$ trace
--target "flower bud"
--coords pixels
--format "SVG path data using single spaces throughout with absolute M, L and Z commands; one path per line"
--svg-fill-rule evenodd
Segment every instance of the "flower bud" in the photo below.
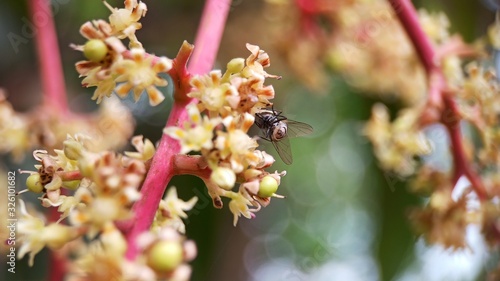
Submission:
M 229 190 L 233 188 L 235 184 L 236 180 L 236 176 L 234 172 L 231 169 L 222 167 L 216 167 L 212 172 L 210 178 L 212 181 L 220 187 L 224 189 Z
M 119 230 L 112 223 L 108 223 L 104 228 L 104 230 L 101 235 L 101 240 L 107 252 L 108 253 L 112 253 L 118 256 L 124 255 L 127 249 L 127 243 L 125 239 Z
M 106 56 L 108 52 L 108 48 L 106 44 L 101 40 L 97 39 L 91 39 L 84 44 L 83 51 L 84 55 L 89 61 L 97 63 L 103 60 Z
M 79 187 L 81 180 L 74 180 L 70 181 L 63 181 L 62 186 L 67 189 L 71 190 L 75 190 Z
M 182 263 L 184 254 L 182 246 L 179 242 L 173 241 L 161 241 L 153 245 L 148 254 L 147 258 L 147 262 L 150 267 L 156 271 L 165 272 L 171 271 L 177 267 Z
M 278 183 L 276 179 L 275 179 L 271 176 L 266 176 L 261 179 L 261 181 L 259 187 L 258 196 L 264 198 L 270 197 L 277 191 L 278 187 Z
M 83 145 L 79 142 L 73 139 L 69 139 L 63 142 L 64 146 L 64 153 L 67 158 L 71 160 L 75 160 L 79 159 L 82 155 Z
M 45 242 L 47 246 L 52 249 L 59 249 L 63 246 L 68 242 L 74 239 L 78 236 L 78 232 L 74 228 L 56 223 L 53 223 L 46 226 L 40 234 L 39 237 L 40 240 Z
M 36 192 L 34 193 L 39 193 L 43 192 L 44 187 L 40 181 L 40 174 L 36 173 L 34 173 L 29 176 L 26 181 L 26 185 L 29 191 Z
M 245 63 L 245 60 L 242 58 L 233 58 L 227 65 L 227 71 L 230 73 L 237 73 L 241 71 L 244 67 Z

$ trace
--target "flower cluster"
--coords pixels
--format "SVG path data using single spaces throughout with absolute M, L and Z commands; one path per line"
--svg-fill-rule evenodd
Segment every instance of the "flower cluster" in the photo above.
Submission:
M 82 25 L 80 32 L 88 41 L 83 45 L 78 46 L 73 45 L 74 49 L 82 51 L 87 60 L 81 61 L 76 64 L 76 69 L 83 78 L 82 85 L 86 87 L 96 87 L 93 98 L 99 104 L 104 97 L 108 97 L 114 92 L 121 97 L 126 97 L 132 90 L 134 99 L 138 100 L 144 91 L 147 93 L 151 105 L 156 106 L 164 100 L 164 96 L 157 87 L 167 86 L 167 81 L 158 74 L 168 72 L 172 67 L 172 61 L 165 57 L 155 57 L 146 53 L 142 45 L 135 36 L 135 32 L 142 27 L 138 21 L 146 14 L 147 8 L 145 3 L 135 0 L 125 0 L 125 8 L 113 8 L 108 3 L 104 2 L 112 13 L 109 17 L 109 22 L 102 20 L 95 20 Z M 126 38 L 130 41 L 128 50 L 123 44 L 121 40 Z
M 139 259 L 134 263 L 126 260 L 124 255 L 127 247 L 123 233 L 117 228 L 120 223 L 134 218 L 131 206 L 141 197 L 139 190 L 146 172 L 146 163 L 156 151 L 150 140 L 143 140 L 142 136 L 135 136 L 132 143 L 138 152 L 126 152 L 127 156 L 108 151 L 94 152 L 88 147 L 94 143 L 90 138 L 81 136 L 68 137 L 62 150 L 55 150 L 55 156 L 41 150 L 34 152 L 34 157 L 39 163 L 35 172 L 23 171 L 30 174 L 27 180 L 28 191 L 43 194 L 39 197 L 43 207 L 57 207 L 60 217 L 59 221 L 48 224 L 40 217 L 30 215 L 22 203 L 22 216 L 19 220 L 18 232 L 21 240 L 20 257 L 30 253 L 30 264 L 32 264 L 35 255 L 45 246 L 55 250 L 75 239 L 81 239 L 85 236 L 93 241 L 89 244 L 78 242 L 78 253 L 74 268 L 82 279 L 74 280 L 101 280 L 102 274 L 112 276 L 131 276 L 130 268 L 140 268 L 136 274 L 141 271 L 145 275 L 137 280 L 152 280 L 157 279 L 155 271 Z M 182 220 L 187 215 L 183 212 L 190 210 L 196 201 L 196 197 L 187 202 L 178 199 L 174 188 L 169 193 L 159 211 L 165 216 L 151 229 L 152 233 L 168 231 L 184 230 Z M 169 269 L 170 275 L 175 270 L 186 271 L 187 265 L 175 264 Z M 106 273 L 100 270 L 102 264 L 108 265 L 110 271 Z M 69 225 L 61 223 L 67 217 Z M 192 252 L 189 259 L 193 258 Z
M 16 112 L 6 98 L 5 94 L 0 90 L 0 116 L 1 120 L 10 120 L 0 124 L 0 138 L 5 141 L 0 142 L 0 153 L 10 153 L 16 161 L 23 159 L 26 153 L 36 148 L 42 147 L 49 150 L 59 147 L 66 138 L 67 134 L 73 135 L 82 132 L 92 137 L 95 141 L 93 147 L 96 151 L 123 147 L 127 142 L 126 140 L 132 135 L 134 122 L 131 114 L 120 102 L 115 99 L 110 99 L 104 103 L 96 113 L 85 115 L 72 115 L 61 117 L 61 113 L 46 107 L 41 107 L 27 113 Z
M 466 204 L 469 200 L 466 193 L 461 195 L 457 200 L 452 198 L 452 192 L 453 188 L 450 182 L 450 177 L 447 173 L 439 171 L 429 166 L 424 166 L 419 170 L 417 175 L 411 182 L 411 191 L 424 196 L 429 196 L 429 203 L 425 206 L 412 208 L 409 215 L 411 221 L 417 233 L 425 238 L 428 243 L 435 244 L 440 244 L 446 247 L 455 249 L 467 247 L 465 239 L 466 228 L 469 223 L 477 222 L 473 218 L 477 211 Z
M 284 173 L 270 173 L 264 170 L 274 162 L 273 158 L 265 152 L 257 149 L 258 144 L 255 138 L 249 136 L 248 132 L 255 120 L 255 114 L 273 104 L 269 101 L 274 98 L 274 87 L 264 85 L 265 77 L 280 78 L 263 71 L 270 63 L 269 56 L 257 46 L 247 44 L 247 49 L 252 53 L 247 59 L 237 58 L 230 61 L 224 74 L 220 71 L 213 71 L 206 75 L 196 76 L 191 79 L 192 90 L 188 93 L 189 97 L 196 98 L 200 103 L 188 105 L 189 121 L 184 123 L 181 127 L 167 127 L 164 132 L 180 142 L 182 154 L 194 151 L 202 153 L 200 159 L 210 171 L 209 175 L 201 176 L 207 185 L 215 207 L 222 208 L 221 196 L 232 198 L 229 204 L 231 211 L 234 215 L 234 225 L 240 215 L 250 218 L 262 206 L 266 206 L 276 190 L 280 182 L 280 178 Z M 275 191 L 264 194 L 258 191 L 270 187 Z M 238 192 L 232 191 L 236 183 L 240 183 Z
M 411 175 L 415 172 L 416 163 L 415 156 L 419 156 L 431 153 L 431 147 L 423 132 L 420 131 L 418 120 L 421 109 L 408 109 L 400 112 L 399 116 L 391 122 L 388 110 L 383 104 L 376 104 L 372 109 L 372 116 L 365 127 L 365 133 L 372 143 L 374 147 L 374 151 L 383 169 L 403 177 Z
M 438 244 L 454 249 L 467 247 L 465 237 L 465 229 L 470 223 L 480 224 L 485 238 L 493 248 L 500 244 L 499 226 L 500 164 L 500 136 L 498 128 L 500 112 L 500 80 L 494 70 L 486 67 L 492 63 L 489 51 L 493 50 L 495 69 L 499 69 L 498 62 L 500 46 L 500 23 L 498 19 L 487 31 L 488 38 L 475 45 L 466 45 L 458 35 L 449 34 L 450 22 L 445 14 L 416 11 L 409 1 L 269 1 L 268 8 L 281 14 L 275 25 L 277 45 L 289 61 L 290 66 L 306 84 L 314 88 L 325 88 L 326 75 L 324 68 L 328 66 L 341 73 L 354 86 L 371 94 L 393 95 L 405 108 L 399 110 L 392 119 L 387 107 L 379 103 L 373 105 L 371 117 L 363 131 L 373 145 L 375 155 L 384 171 L 405 180 L 410 179 L 412 192 L 430 197 L 424 207 L 412 209 L 410 218 L 415 228 L 429 243 Z M 422 155 L 434 153 L 424 131 L 427 125 L 440 123 L 448 134 L 452 161 L 450 170 L 426 162 Z M 452 196 L 457 181 L 464 176 L 471 183 L 459 196 Z M 462 134 L 463 128 L 469 128 L 478 139 Z M 471 58 L 476 60 L 464 65 Z
M 229 198 L 229 208 L 234 216 L 234 226 L 240 216 L 253 217 L 255 212 L 268 205 L 271 197 L 281 197 L 275 193 L 285 172 L 270 173 L 264 170 L 273 164 L 274 158 L 258 148 L 257 138 L 248 135 L 258 113 L 271 106 L 275 94 L 273 87 L 265 84 L 265 78 L 281 78 L 264 71 L 270 64 L 269 56 L 257 46 L 246 44 L 250 54 L 247 59 L 237 58 L 228 63 L 226 72 L 213 71 L 205 75 L 192 76 L 189 72 L 201 72 L 199 68 L 186 66 L 194 47 L 185 41 L 175 60 L 148 54 L 135 34 L 142 26 L 140 21 L 147 11 L 147 5 L 138 0 L 124 0 L 124 8 L 115 8 L 104 1 L 111 14 L 107 20 L 93 20 L 81 25 L 80 34 L 88 40 L 83 45 L 71 45 L 73 49 L 83 52 L 85 59 L 75 64 L 84 87 L 96 87 L 92 99 L 102 106 L 99 113 L 87 116 L 71 113 L 66 104 L 62 80 L 58 78 L 44 86 L 47 107 L 30 114 L 17 114 L 0 91 L 0 117 L 11 120 L 0 125 L 0 137 L 8 135 L 7 141 L 0 144 L 0 152 L 10 152 L 20 158 L 26 150 L 37 148 L 33 153 L 36 171 L 20 171 L 28 175 L 25 192 L 39 193 L 40 205 L 51 210 L 50 221 L 32 213 L 22 200 L 18 228 L 21 258 L 28 255 L 31 266 L 36 255 L 45 247 L 58 251 L 58 255 L 67 257 L 64 268 L 67 280 L 189 280 L 191 273 L 189 263 L 196 255 L 196 245 L 184 237 L 186 227 L 183 221 L 199 199 L 195 197 L 185 201 L 177 197 L 177 188 L 171 187 L 162 201 L 161 197 L 174 174 L 190 173 L 200 176 L 206 184 L 215 207 L 222 208 L 221 196 Z M 132 91 L 135 102 L 146 92 L 151 106 L 157 105 L 165 99 L 159 88 L 167 85 L 167 73 L 175 82 L 174 105 L 167 124 L 180 124 L 175 127 L 167 127 L 158 147 L 141 136 L 136 136 L 130 141 L 137 151 L 120 153 L 108 149 L 125 145 L 125 140 L 131 138 L 134 123 L 129 112 L 125 111 L 117 98 L 111 96 L 114 91 L 122 99 Z M 52 36 L 44 36 L 40 55 L 47 55 Z M 50 64 L 42 60 L 42 69 L 51 74 Z M 208 22 L 209 26 L 216 25 L 216 29 L 223 29 L 219 22 Z M 197 151 L 202 155 L 185 155 Z M 207 5 L 209 14 L 214 5 Z M 232 191 L 238 183 L 239 191 Z M 64 267 L 55 263 L 54 268 Z M 122 41 L 129 41 L 128 47 Z
M 298 78 L 306 85 L 318 92 L 324 92 L 328 85 L 327 67 L 342 74 L 351 85 L 366 93 L 387 99 L 394 98 L 408 104 L 420 101 L 425 97 L 425 73 L 419 63 L 411 44 L 386 0 L 369 1 L 353 1 L 349 0 L 333 1 L 314 0 L 310 1 L 288 1 L 267 1 L 269 13 L 275 15 L 278 20 L 271 25 L 275 44 Z
M 157 229 L 161 229 L 165 227 L 169 227 L 176 230 L 180 233 L 185 233 L 185 225 L 182 219 L 185 219 L 189 216 L 184 212 L 192 209 L 198 200 L 197 196 L 192 198 L 186 202 L 179 199 L 177 195 L 177 191 L 175 187 L 170 187 L 165 198 L 161 201 L 154 221 L 153 228 Z

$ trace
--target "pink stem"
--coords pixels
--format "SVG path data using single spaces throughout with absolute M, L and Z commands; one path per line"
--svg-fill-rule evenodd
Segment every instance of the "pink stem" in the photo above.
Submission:
M 232 0 L 207 0 L 204 9 L 196 37 L 195 42 L 196 47 L 193 54 L 191 62 L 188 68 L 191 74 L 203 74 L 211 70 L 214 64 L 218 51 L 225 24 Z
M 198 177 L 204 180 L 209 179 L 211 174 L 211 170 L 208 166 L 207 162 L 203 157 L 199 156 L 178 154 L 174 156 L 174 167 L 176 175 L 193 175 Z
M 126 234 L 128 242 L 128 247 L 126 255 L 127 259 L 134 260 L 139 252 L 136 243 L 137 236 L 149 229 L 152 223 L 160 201 L 164 193 L 168 183 L 175 173 L 173 164 L 174 156 L 180 152 L 180 147 L 178 142 L 165 135 L 163 135 L 156 153 L 152 161 L 151 166 L 141 189 L 142 198 L 134 205 L 133 209 L 135 216 L 135 222 Z M 202 18 L 196 38 L 195 43 L 196 48 L 194 52 L 188 68 L 191 73 L 196 74 L 202 74 L 210 71 L 213 66 L 218 50 L 231 2 L 231 0 L 207 0 L 204 9 Z M 182 124 L 187 118 L 186 105 L 197 101 L 187 98 L 176 98 L 171 112 L 167 122 L 167 126 L 174 126 Z M 178 75 L 180 71 L 180 77 L 173 78 L 177 90 L 188 91 L 187 85 L 182 85 L 186 80 L 184 76 L 190 73 L 181 73 L 185 70 L 177 70 Z M 184 65 L 187 60 L 188 56 L 184 56 L 180 61 L 176 61 L 178 69 Z M 173 97 L 180 97 L 179 93 L 176 92 Z M 178 57 L 183 54 L 182 47 Z M 182 96 L 187 93 L 180 93 Z
M 467 177 L 471 183 L 472 187 L 480 200 L 486 200 L 488 196 L 480 177 L 470 164 L 466 156 L 459 124 L 461 117 L 455 101 L 446 91 L 447 85 L 442 72 L 435 62 L 436 58 L 436 53 L 430 40 L 421 28 L 416 11 L 410 0 L 389 0 L 404 29 L 410 38 L 425 69 L 429 78 L 429 91 L 428 104 L 431 106 L 438 106 L 437 102 L 444 101 L 444 108 L 439 108 L 441 111 L 441 117 L 440 122 L 445 125 L 450 135 L 454 167 L 454 174 L 452 180 L 453 185 L 463 174 Z
M 45 105 L 62 114 L 67 114 L 69 111 L 67 104 L 65 85 L 56 31 L 50 5 L 50 0 L 29 0 L 29 9 L 33 26 L 33 31 L 36 37 L 36 44 L 40 67 L 42 88 Z M 49 263 L 51 267 L 48 280 L 53 281 L 62 280 L 66 272 L 65 260 L 59 256 L 54 252 L 50 252 Z M 50 212 L 50 217 L 51 221 L 57 221 L 60 215 L 54 207 Z
M 65 171 L 57 173 L 61 178 L 64 181 L 71 181 L 84 179 L 80 171 L 78 170 L 76 171 Z
M 451 142 L 454 165 L 454 174 L 452 180 L 454 186 L 462 175 L 465 175 L 469 180 L 479 199 L 482 201 L 488 198 L 487 192 L 483 184 L 479 175 L 474 170 L 469 163 L 462 140 L 462 136 L 460 126 L 460 117 L 457 105 L 455 101 L 448 95 L 444 95 L 445 108 L 446 106 L 445 112 L 450 111 L 450 114 L 444 114 L 442 122 L 446 127 L 449 133 Z
M 399 19 L 417 52 L 423 65 L 429 75 L 436 67 L 434 46 L 421 27 L 416 10 L 410 0 L 389 0 L 390 3 L 395 13 Z
M 65 84 L 56 31 L 50 5 L 50 0 L 29 0 L 29 8 L 32 22 L 34 26 L 34 32 L 36 35 L 37 50 L 40 66 L 44 104 L 58 112 L 65 114 L 69 112 L 66 95 Z

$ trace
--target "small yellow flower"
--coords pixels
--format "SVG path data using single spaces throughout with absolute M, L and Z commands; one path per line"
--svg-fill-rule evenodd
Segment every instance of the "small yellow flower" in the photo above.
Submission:
M 132 158 L 138 159 L 144 162 L 147 161 L 153 157 L 155 153 L 155 148 L 152 142 L 148 139 L 143 140 L 143 135 L 133 136 L 131 143 L 136 148 L 137 152 L 131 152 L 125 151 L 125 155 Z
M 111 68 L 114 63 L 122 59 L 121 55 L 126 49 L 122 42 L 111 34 L 113 33 L 111 26 L 106 22 L 102 20 L 91 21 L 87 22 L 80 27 L 80 33 L 86 38 L 90 40 L 83 45 L 70 45 L 73 49 L 84 52 L 88 59 L 89 46 L 90 42 L 94 42 L 100 46 L 98 51 L 100 60 L 94 57 L 87 60 L 77 62 L 75 66 L 78 73 L 82 76 L 87 76 L 82 82 L 83 87 L 90 87 L 97 86 L 92 99 L 100 103 L 103 97 L 110 95 L 115 86 L 114 77 L 111 72 Z
M 414 173 L 416 162 L 414 157 L 427 154 L 431 152 L 431 147 L 423 132 L 421 132 L 418 126 L 418 117 L 420 112 L 419 108 L 401 111 L 398 117 L 391 123 L 389 119 L 388 109 L 381 104 L 376 104 L 372 110 L 372 116 L 365 128 L 365 133 L 374 145 L 375 154 L 379 160 L 381 165 L 385 170 L 392 171 L 402 176 L 408 176 Z
M 238 220 L 241 215 L 249 219 L 253 217 L 255 215 L 250 211 L 251 210 L 247 207 L 252 205 L 251 202 L 240 193 L 236 193 L 232 193 L 235 194 L 230 198 L 232 199 L 229 204 L 229 208 L 230 210 L 233 214 L 233 224 L 235 227 L 238 221 Z
M 165 57 L 161 57 L 157 62 L 153 64 L 153 56 L 147 55 L 143 49 L 138 48 L 134 48 L 130 51 L 133 59 L 125 59 L 117 62 L 114 66 L 114 71 L 119 75 L 115 80 L 116 83 L 124 82 L 114 89 L 118 95 L 123 98 L 132 90 L 135 102 L 139 99 L 144 90 L 148 93 L 151 106 L 156 106 L 164 100 L 164 95 L 155 87 L 160 86 L 166 86 L 168 81 L 158 76 L 159 73 L 166 72 L 172 68 L 172 61 Z
M 18 253 L 20 259 L 22 259 L 28 252 L 30 256 L 29 261 L 29 265 L 32 266 L 34 261 L 34 256 L 46 246 L 52 249 L 58 249 L 68 242 L 80 236 L 77 230 L 68 226 L 53 223 L 46 226 L 44 221 L 37 217 L 30 215 L 27 211 L 24 201 L 19 200 L 21 217 L 19 219 L 17 226 L 17 232 L 19 235 L 19 239 L 22 243 Z
M 198 199 L 197 197 L 193 197 L 188 201 L 183 201 L 177 197 L 177 192 L 175 187 L 170 187 L 165 198 L 166 199 L 161 200 L 160 203 L 156 219 L 157 224 L 162 227 L 169 226 L 175 229 L 181 233 L 185 233 L 185 226 L 182 220 L 188 217 L 185 211 L 188 211 L 192 209 L 196 203 Z
M 239 95 L 239 101 L 236 107 L 232 106 L 240 112 L 246 112 L 254 114 L 260 110 L 260 109 L 265 108 L 272 104 L 269 100 L 274 98 L 275 94 L 274 89 L 272 85 L 264 86 L 263 84 L 264 80 L 262 76 L 261 76 L 247 78 L 237 77 L 231 78 L 231 83 L 238 91 Z
M 203 149 L 209 150 L 214 146 L 212 141 L 214 128 L 221 122 L 220 118 L 213 118 L 211 119 L 206 116 L 202 117 L 196 105 L 188 105 L 187 109 L 189 116 L 189 122 L 186 122 L 183 129 L 176 127 L 169 127 L 164 129 L 164 133 L 175 139 L 179 140 L 181 145 L 181 153 L 184 154 L 191 151 L 199 151 Z
M 224 83 L 221 81 L 222 75 L 220 70 L 215 70 L 206 75 L 198 75 L 193 77 L 190 84 L 195 88 L 187 96 L 198 99 L 203 107 L 202 109 L 205 108 L 213 114 L 221 113 L 222 114 L 227 115 L 225 107 L 229 106 L 235 108 L 239 101 L 238 93 L 235 87 L 228 83 Z
M 242 71 L 243 77 L 261 76 L 280 79 L 282 77 L 278 76 L 269 74 L 263 69 L 270 66 L 270 60 L 269 56 L 265 51 L 261 50 L 259 46 L 247 43 L 246 45 L 247 49 L 252 53 L 246 60 L 246 67 Z
M 127 49 L 119 39 L 115 37 L 110 37 L 101 41 L 107 46 L 107 52 L 102 60 L 96 61 L 92 61 L 88 60 L 80 61 L 75 64 L 76 69 L 80 76 L 88 76 L 90 71 L 98 67 L 102 68 L 98 71 L 94 78 L 95 79 L 102 80 L 110 75 L 109 70 L 113 63 L 122 59 L 122 53 L 126 51 Z M 85 52 L 85 45 L 71 45 L 72 48 L 79 51 Z M 95 81 L 93 80 L 87 82 L 90 83 Z M 89 42 L 88 40 L 86 44 Z
M 0 122 L 0 139 L 2 140 L 0 143 L 0 153 L 12 153 L 16 160 L 21 160 L 24 156 L 24 154 L 30 145 L 30 139 L 28 131 L 29 125 L 29 120 L 23 116 L 15 112 L 13 108 L 6 98 L 6 95 L 2 89 L 0 89 L 0 120 L 8 120 L 8 122 Z
M 254 166 L 258 164 L 259 159 L 253 152 L 258 145 L 256 140 L 247 135 L 246 132 L 252 122 L 243 118 L 243 122 L 240 122 L 240 118 L 236 118 L 229 116 L 222 120 L 228 132 L 217 131 L 219 132 L 215 141 L 215 146 L 219 152 L 216 156 L 224 160 L 228 160 L 234 172 L 239 173 L 243 171 L 243 169 L 249 165 Z M 209 158 L 209 163 L 213 167 L 217 163 L 216 159 Z M 250 115 L 243 115 L 247 117 L 254 117 Z
M 94 68 L 88 72 L 86 77 L 82 81 L 82 85 L 85 87 L 97 87 L 91 99 L 96 100 L 99 105 L 104 97 L 110 97 L 112 93 L 114 88 L 116 87 L 116 83 L 114 77 L 110 74 L 108 70 L 103 72 L 101 66 Z
M 450 26 L 450 22 L 446 15 L 442 12 L 436 13 L 430 13 L 425 10 L 421 9 L 418 12 L 419 20 L 422 27 L 425 32 L 430 38 L 434 40 L 438 43 L 442 43 L 448 39 L 450 35 L 448 30 Z
M 98 154 L 87 152 L 80 158 L 79 163 L 81 172 L 89 181 L 86 186 L 80 186 L 75 193 L 75 198 L 77 202 L 84 203 L 76 205 L 70 215 L 70 221 L 75 225 L 84 225 L 89 226 L 89 235 L 92 236 L 99 232 L 108 223 L 113 221 L 129 219 L 131 216 L 131 212 L 130 208 L 133 202 L 137 201 L 141 195 L 138 190 L 146 171 L 144 163 L 138 160 L 116 155 L 110 152 L 105 152 Z
M 105 152 L 97 156 L 95 155 L 89 154 L 90 162 L 94 161 L 92 168 L 86 176 L 95 184 L 97 188 L 95 191 L 96 194 L 113 195 L 120 195 L 124 201 L 123 203 L 126 204 L 131 203 L 139 198 L 138 188 L 144 177 L 146 170 L 143 162 L 137 160 L 119 156 L 111 152 Z M 130 197 L 127 195 L 133 195 Z
M 117 255 L 116 251 L 103 246 L 100 240 L 97 240 L 81 250 L 78 259 L 74 261 L 73 265 L 71 268 L 74 279 L 87 281 L 94 280 L 127 280 L 124 275 L 125 267 L 128 266 L 137 270 L 137 267 L 132 267 L 131 264 L 127 263 L 122 255 Z M 143 279 L 129 279 L 132 280 L 145 280 Z
M 135 0 L 125 0 L 125 8 L 118 9 L 111 6 L 106 2 L 104 3 L 112 13 L 109 17 L 109 21 L 112 28 L 112 31 L 118 38 L 123 39 L 127 37 L 131 40 L 130 41 L 131 47 L 142 47 L 141 43 L 136 39 L 135 32 L 143 26 L 138 21 L 143 17 L 144 17 L 147 11 L 147 7 L 145 3 Z

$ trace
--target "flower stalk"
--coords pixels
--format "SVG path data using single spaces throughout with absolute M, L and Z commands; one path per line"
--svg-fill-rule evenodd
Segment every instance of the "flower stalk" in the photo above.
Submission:
M 186 174 L 193 175 L 205 180 L 210 178 L 211 171 L 212 170 L 208 168 L 208 164 L 205 158 L 197 155 L 187 155 L 179 154 L 174 156 L 174 169 L 176 175 L 182 175 Z
M 32 21 L 34 25 L 34 31 L 36 39 L 36 45 L 40 66 L 41 80 L 45 106 L 49 107 L 62 114 L 69 113 L 66 94 L 64 78 L 55 26 L 49 0 L 29 0 L 29 9 Z
M 192 50 L 185 43 L 179 53 L 172 69 L 171 74 L 175 84 L 174 103 L 169 117 L 166 126 L 181 124 L 187 120 L 186 106 L 197 100 L 186 97 L 187 91 L 190 87 L 188 83 L 190 74 L 199 74 L 207 72 L 212 68 L 215 60 L 224 28 L 226 18 L 228 14 L 231 2 L 230 0 L 207 0 L 203 12 L 202 18 L 195 42 L 196 47 L 186 71 L 185 67 Z M 134 260 L 138 253 L 136 242 L 137 237 L 151 226 L 160 201 L 168 183 L 175 173 L 174 168 L 174 158 L 181 150 L 178 142 L 164 133 L 141 190 L 142 197 L 134 206 L 135 222 L 126 234 L 128 246 L 126 256 L 130 260 Z
M 453 185 L 462 176 L 466 176 L 471 183 L 473 189 L 480 200 L 485 201 L 488 196 L 480 177 L 470 164 L 465 154 L 465 150 L 459 123 L 461 117 L 455 101 L 447 92 L 447 85 L 442 72 L 438 65 L 437 61 L 436 51 L 432 43 L 423 30 L 418 19 L 417 13 L 410 0 L 389 0 L 393 10 L 399 19 L 403 27 L 410 39 L 426 71 L 429 83 L 428 87 L 429 91 L 428 104 L 435 110 L 441 111 L 441 115 L 439 120 L 447 129 L 450 137 L 452 150 L 454 168 Z
M 35 30 L 33 31 L 35 34 L 36 48 L 39 60 L 44 105 L 63 115 L 69 113 L 63 72 L 54 20 L 51 9 L 49 0 L 29 0 L 29 11 Z M 48 280 L 61 280 L 66 272 L 64 260 L 55 252 L 51 252 L 50 257 L 50 262 L 51 268 Z M 50 210 L 50 221 L 57 221 L 60 215 L 55 208 Z M 41 15 L 44 20 L 39 16 Z

